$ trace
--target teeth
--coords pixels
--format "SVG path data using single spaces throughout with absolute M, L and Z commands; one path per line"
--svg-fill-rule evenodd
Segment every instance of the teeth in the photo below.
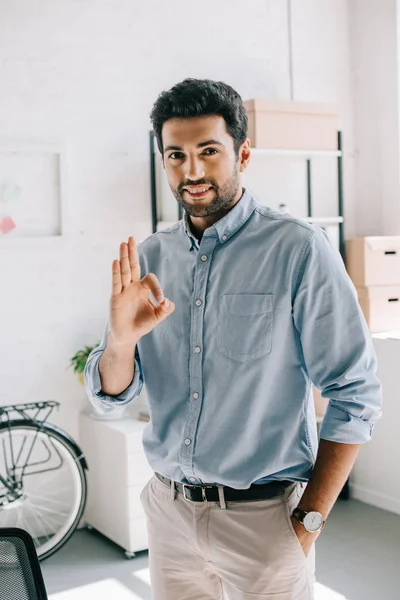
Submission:
M 189 189 L 188 191 L 193 194 L 197 194 L 206 192 L 210 188 L 205 188 L 201 189 L 191 190 Z

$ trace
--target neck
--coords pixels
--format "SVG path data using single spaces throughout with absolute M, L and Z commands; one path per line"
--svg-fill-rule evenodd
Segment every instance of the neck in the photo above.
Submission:
M 239 202 L 243 195 L 245 190 L 240 186 L 234 199 L 228 208 L 222 209 L 216 213 L 205 217 L 195 217 L 188 215 L 188 220 L 190 224 L 190 228 L 195 237 L 200 241 L 205 230 L 210 227 L 216 222 L 218 221 L 231 211 L 235 205 Z
M 188 220 L 190 227 L 190 229 L 193 234 L 200 243 L 202 238 L 204 231 L 204 229 L 197 228 L 189 214 L 188 216 Z

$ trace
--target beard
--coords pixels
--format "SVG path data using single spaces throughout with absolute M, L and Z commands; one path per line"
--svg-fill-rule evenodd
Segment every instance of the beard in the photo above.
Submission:
M 187 181 L 179 185 L 177 189 L 170 188 L 180 206 L 185 210 L 187 214 L 193 217 L 205 217 L 217 214 L 222 210 L 229 208 L 237 196 L 238 190 L 240 186 L 239 173 L 235 167 L 232 177 L 229 181 L 220 187 L 215 181 L 209 180 L 202 180 L 194 182 Z M 203 206 L 202 202 L 195 203 L 187 202 L 184 198 L 184 187 L 190 185 L 203 185 L 212 186 L 214 194 L 214 198 L 207 204 Z

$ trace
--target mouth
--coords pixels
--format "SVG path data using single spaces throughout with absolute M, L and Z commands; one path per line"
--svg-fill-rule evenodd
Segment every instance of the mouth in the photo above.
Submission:
M 212 189 L 212 187 L 210 186 L 204 186 L 200 187 L 200 186 L 195 187 L 189 186 L 191 187 L 186 187 L 182 190 L 185 192 L 192 198 L 195 199 L 204 199 L 209 193 Z

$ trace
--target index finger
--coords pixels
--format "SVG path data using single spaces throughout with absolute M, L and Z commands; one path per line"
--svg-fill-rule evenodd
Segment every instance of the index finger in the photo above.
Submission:
M 140 269 L 140 265 L 135 238 L 131 235 L 128 240 L 128 250 L 129 260 L 131 271 L 131 277 L 132 281 L 140 281 L 141 270 Z
M 121 272 L 120 262 L 118 260 L 114 260 L 112 264 L 112 296 L 116 296 L 121 293 L 122 289 L 122 285 Z

